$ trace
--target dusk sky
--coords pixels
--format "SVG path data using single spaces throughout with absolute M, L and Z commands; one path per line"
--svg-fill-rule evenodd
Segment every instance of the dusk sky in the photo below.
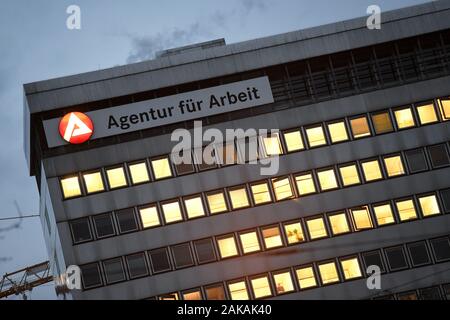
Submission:
M 38 214 L 39 201 L 38 190 L 34 177 L 29 177 L 23 149 L 23 84 L 35 81 L 112 67 L 153 58 L 155 51 L 224 37 L 228 44 L 329 23 L 366 15 L 367 6 L 377 4 L 384 11 L 426 2 L 422 0 L 349 0 L 334 1 L 318 0 L 313 1 L 297 0 L 232 0 L 224 1 L 202 0 L 182 1 L 136 0 L 130 1 L 118 0 L 50 1 L 0 0 L 0 106 L 1 110 L 0 143 L 2 147 L 0 153 L 0 277 L 5 273 L 48 260 L 39 218 L 29 218 L 21 220 L 1 220 L 6 217 L 19 216 L 13 201 L 18 203 L 23 215 Z M 76 3 L 81 9 L 81 30 L 67 30 L 66 25 L 66 7 Z M 31 299 L 56 299 L 52 284 L 33 290 Z M 22 299 L 14 296 L 10 299 Z

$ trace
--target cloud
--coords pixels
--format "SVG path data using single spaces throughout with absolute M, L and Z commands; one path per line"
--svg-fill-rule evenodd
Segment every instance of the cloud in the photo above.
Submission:
M 240 0 L 240 2 L 244 10 L 245 15 L 246 15 L 253 11 L 265 11 L 263 10 L 267 9 L 267 2 L 263 0 Z

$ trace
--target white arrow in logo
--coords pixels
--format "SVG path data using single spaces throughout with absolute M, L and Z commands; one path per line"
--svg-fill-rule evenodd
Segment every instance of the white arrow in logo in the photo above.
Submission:
M 73 137 L 80 136 L 78 135 L 88 134 L 92 132 L 92 130 L 82 121 L 73 113 L 71 113 L 69 119 L 67 127 L 64 133 L 64 140 L 69 141 Z

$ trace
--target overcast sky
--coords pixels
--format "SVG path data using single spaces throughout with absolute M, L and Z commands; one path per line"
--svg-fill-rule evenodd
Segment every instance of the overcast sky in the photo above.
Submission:
M 176 1 L 170 0 L 97 0 L 59 1 L 0 0 L 0 137 L 0 218 L 19 215 L 13 203 L 16 199 L 23 214 L 38 214 L 38 195 L 36 183 L 33 177 L 29 177 L 22 144 L 23 84 L 40 80 L 95 70 L 152 58 L 155 51 L 225 37 L 227 44 L 366 15 L 367 5 L 378 4 L 383 11 L 426 2 L 426 0 L 342 0 L 338 1 L 320 0 L 229 0 L 225 1 L 205 0 Z M 39 218 L 0 221 L 0 277 L 4 274 L 48 259 L 42 234 Z M 81 9 L 81 30 L 67 30 L 66 25 L 66 7 L 76 3 Z M 51 284 L 32 291 L 31 299 L 55 299 Z M 18 221 L 19 227 L 2 233 Z

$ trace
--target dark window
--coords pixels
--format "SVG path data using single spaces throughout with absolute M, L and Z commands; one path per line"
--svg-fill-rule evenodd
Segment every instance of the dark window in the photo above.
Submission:
M 213 244 L 211 239 L 202 239 L 204 240 L 199 240 L 194 242 L 194 245 L 197 256 L 197 259 L 200 264 L 209 262 L 217 260 L 216 259 L 216 257 Z
M 410 244 L 407 245 L 410 255 L 413 266 L 418 266 L 430 263 L 430 258 L 427 250 L 426 243 L 423 241 L 419 242 Z
M 427 162 L 424 154 L 423 149 L 419 148 L 420 149 L 410 150 L 405 152 L 407 159 L 408 166 L 411 173 L 413 173 L 426 170 L 428 169 Z
M 421 300 L 442 300 L 439 287 L 432 287 L 430 288 L 419 289 L 419 295 Z
M 115 234 L 113 224 L 112 217 L 110 213 L 106 213 L 108 214 L 104 214 L 98 215 L 93 217 L 95 227 L 97 236 L 99 238 L 110 236 Z
M 406 258 L 403 251 L 403 247 L 391 247 L 393 248 L 389 248 L 385 249 L 387 260 L 388 260 L 391 271 L 394 271 L 407 268 L 408 266 L 408 262 L 407 264 Z
M 418 300 L 417 293 L 414 291 L 410 291 L 406 292 L 397 294 L 397 299 L 400 300 Z
M 136 220 L 134 210 L 133 208 L 127 208 L 129 209 L 125 209 L 117 211 L 116 212 L 117 219 L 119 227 L 121 233 L 124 233 L 137 230 L 138 226 Z
M 442 145 L 437 145 L 428 147 L 429 152 L 430 154 L 431 160 L 433 167 L 439 167 L 447 165 L 450 163 L 449 157 L 447 151 L 445 144 L 440 144 Z
M 395 297 L 392 295 L 384 295 L 386 296 L 382 296 L 373 298 L 373 300 L 395 300 Z
M 176 268 L 181 268 L 194 265 L 193 264 L 193 260 L 191 252 L 189 243 L 179 244 L 181 245 L 172 246 L 171 248 Z
M 107 283 L 109 284 L 125 280 L 125 276 L 123 267 L 122 260 L 121 258 L 115 258 L 103 262 L 106 278 Z
M 153 272 L 156 273 L 170 270 L 172 268 L 171 267 L 169 259 L 166 248 L 162 248 L 160 249 L 156 249 L 149 252 L 149 255 L 151 262 Z
M 185 155 L 184 152 L 182 152 L 180 153 L 180 157 L 185 157 L 189 158 L 189 161 L 187 162 L 183 162 L 179 164 L 175 164 L 175 163 L 172 159 L 172 161 L 174 164 L 176 171 L 178 175 L 182 175 L 194 172 L 195 170 L 193 164 L 192 157 L 190 153 L 190 151 L 188 151 Z
M 450 284 L 446 284 L 442 286 L 444 291 L 444 294 L 447 300 L 450 300 Z
M 86 265 L 80 266 L 82 277 L 83 284 L 84 288 L 89 288 L 98 286 L 102 285 L 102 281 L 101 279 L 99 267 L 97 263 L 94 263 Z
M 374 251 L 366 252 L 362 254 L 364 262 L 365 268 L 366 268 L 372 265 L 375 265 L 379 267 L 381 272 L 385 272 L 385 269 L 381 254 L 379 250 Z
M 450 189 L 447 189 L 440 191 L 441 197 L 444 207 L 444 208 L 446 212 L 450 212 Z
M 450 259 L 450 244 L 449 240 L 446 236 L 445 238 L 442 238 L 434 239 L 430 241 L 434 252 L 434 254 L 436 261 L 442 261 Z
M 70 225 L 72 232 L 73 239 L 74 243 L 78 243 L 91 240 L 92 238 L 91 230 L 90 229 L 89 222 L 88 218 L 84 218 L 82 219 L 78 219 L 70 222 Z
M 130 276 L 130 278 L 136 278 L 142 276 L 148 275 L 148 270 L 146 261 L 144 253 L 138 253 L 136 254 L 130 255 L 126 257 L 126 259 Z

